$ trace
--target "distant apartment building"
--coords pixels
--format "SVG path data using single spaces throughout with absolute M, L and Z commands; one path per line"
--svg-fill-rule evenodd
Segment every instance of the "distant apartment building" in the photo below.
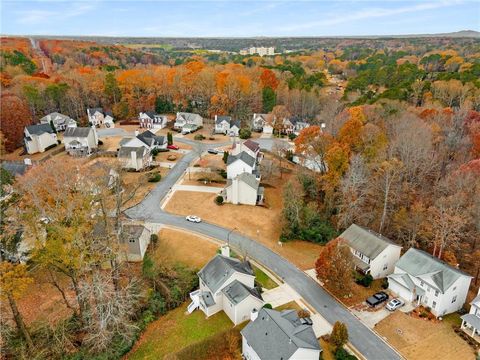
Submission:
M 262 57 L 265 56 L 273 56 L 274 54 L 274 47 L 251 47 L 249 48 L 240 50 L 240 54 L 243 55 L 253 55 L 257 54 Z

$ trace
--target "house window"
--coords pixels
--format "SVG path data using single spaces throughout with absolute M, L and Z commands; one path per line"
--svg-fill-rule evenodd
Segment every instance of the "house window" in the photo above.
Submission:
M 424 282 L 422 280 L 420 283 L 421 288 L 422 287 L 424 286 Z
M 451 303 L 452 303 L 456 302 L 457 296 L 456 294 L 455 296 L 453 296 Z
M 432 303 L 432 308 L 435 309 L 436 307 L 436 303 L 434 300 Z
M 383 272 L 384 271 L 388 269 L 388 264 L 384 264 L 383 268 Z
M 438 297 L 439 293 L 439 291 L 437 290 L 435 290 L 435 296 Z
M 454 287 L 453 287 L 452 291 L 455 291 L 456 290 L 456 286 Z

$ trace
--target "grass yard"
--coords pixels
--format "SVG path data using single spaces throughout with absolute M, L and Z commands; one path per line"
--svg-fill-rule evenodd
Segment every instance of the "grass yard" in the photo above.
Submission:
M 186 347 L 195 343 L 205 340 L 214 335 L 232 328 L 233 324 L 223 311 L 216 314 L 207 319 L 202 311 L 194 311 L 191 315 L 186 315 L 187 302 L 176 309 L 171 311 L 164 316 L 150 324 L 130 352 L 125 358 L 130 360 L 139 359 L 161 359 L 169 354 L 177 352 Z
M 191 267 L 199 269 L 205 265 L 216 253 L 219 246 L 213 242 L 206 239 L 187 232 L 168 228 L 162 228 L 158 234 L 159 238 L 156 252 L 167 260 L 175 263 L 178 262 L 185 264 Z
M 353 306 L 358 305 L 364 302 L 369 297 L 375 293 L 379 291 L 384 291 L 381 286 L 383 281 L 380 279 L 373 281 L 369 288 L 367 288 L 353 282 L 352 289 L 352 296 L 348 298 L 340 298 L 343 303 L 347 306 Z M 328 284 L 327 287 L 328 289 Z
M 414 318 L 399 311 L 397 311 L 375 326 L 375 330 L 382 336 L 407 359 L 439 359 L 446 360 L 451 359 L 474 360 L 475 356 L 471 347 L 454 332 L 451 326 L 453 321 L 446 321 L 434 323 L 421 319 Z
M 303 270 L 314 268 L 315 261 L 322 247 L 321 245 L 302 241 L 293 241 L 279 245 L 278 241 L 281 230 L 282 186 L 278 182 L 265 188 L 266 206 L 254 206 L 226 204 L 219 206 L 214 203 L 215 194 L 198 192 L 178 191 L 172 196 L 166 207 L 166 211 L 182 215 L 194 214 L 201 217 L 206 221 L 228 228 L 233 229 L 260 242 L 289 260 Z
M 125 183 L 128 187 L 134 187 L 140 183 L 141 185 L 136 191 L 134 197 L 127 202 L 123 207 L 124 210 L 135 205 L 142 201 L 145 197 L 158 183 L 148 182 L 148 175 L 157 172 L 161 173 L 162 179 L 167 175 L 169 169 L 157 167 L 152 170 L 147 172 L 127 172 L 123 174 L 123 178 Z
M 256 280 L 263 288 L 268 289 L 272 289 L 278 286 L 278 284 L 274 281 L 264 272 L 260 269 L 254 266 L 253 265 L 254 272 L 256 279 Z
M 297 302 L 293 301 L 290 302 L 282 305 L 281 305 L 275 308 L 275 310 L 280 311 L 293 309 L 297 311 L 302 310 L 302 308 Z

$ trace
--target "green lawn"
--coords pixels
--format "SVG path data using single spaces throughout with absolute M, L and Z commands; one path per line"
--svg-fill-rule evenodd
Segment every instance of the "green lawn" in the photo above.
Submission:
M 189 315 L 185 314 L 187 306 L 187 302 L 184 305 L 168 313 L 150 324 L 133 349 L 126 357 L 128 359 L 162 359 L 166 354 L 177 352 L 183 348 L 197 342 L 202 341 L 218 333 L 232 328 L 233 324 L 223 311 L 216 314 L 207 319 L 202 311 L 198 310 Z
M 445 323 L 449 323 L 452 325 L 461 326 L 462 320 L 460 317 L 461 316 L 457 313 L 450 313 L 452 314 L 445 315 L 443 316 L 443 320 Z
M 278 286 L 267 274 L 260 269 L 254 266 L 253 265 L 254 273 L 255 277 L 256 275 L 256 280 L 263 288 L 268 289 L 272 289 Z

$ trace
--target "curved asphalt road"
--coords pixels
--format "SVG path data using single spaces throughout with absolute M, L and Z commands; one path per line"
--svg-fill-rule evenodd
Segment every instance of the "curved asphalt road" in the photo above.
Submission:
M 272 271 L 279 276 L 322 315 L 326 320 L 332 324 L 336 321 L 341 321 L 348 326 L 350 343 L 366 358 L 370 360 L 390 360 L 403 359 L 400 355 L 359 320 L 312 279 L 302 271 L 285 259 L 268 248 L 257 242 L 238 233 L 216 225 L 204 222 L 197 224 L 186 221 L 184 217 L 170 214 L 161 210 L 160 203 L 168 193 L 171 188 L 184 172 L 193 160 L 197 158 L 200 150 L 227 145 L 226 143 L 212 145 L 200 144 L 184 139 L 175 138 L 175 141 L 187 143 L 197 149 L 188 153 L 173 167 L 164 179 L 140 204 L 125 211 L 125 213 L 129 218 L 173 226 L 208 236 L 225 242 L 229 239 L 231 245 L 239 249 L 248 256 Z

